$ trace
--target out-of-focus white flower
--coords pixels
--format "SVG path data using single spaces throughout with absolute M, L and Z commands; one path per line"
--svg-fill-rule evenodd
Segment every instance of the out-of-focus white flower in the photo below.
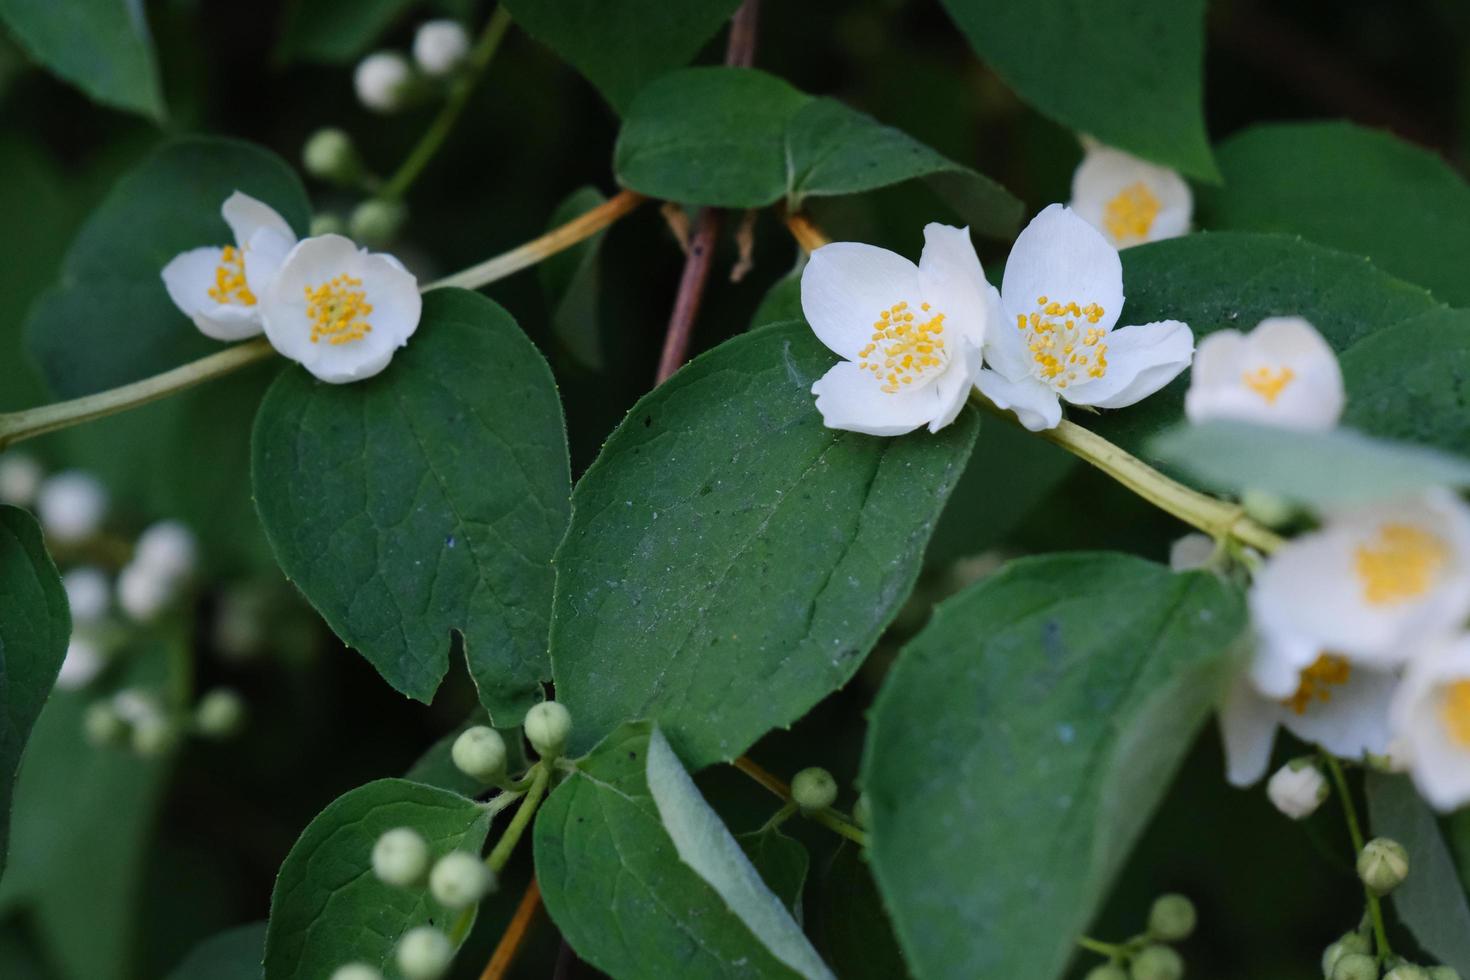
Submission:
M 99 674 L 105 664 L 105 658 L 99 645 L 91 637 L 80 634 L 74 634 L 69 642 L 65 657 L 57 677 L 56 686 L 64 690 L 73 690 L 86 686 Z
M 141 623 L 153 622 L 177 598 L 180 590 L 180 580 L 135 560 L 124 567 L 118 575 L 116 589 L 118 605 L 130 618 Z
M 1139 159 L 1116 149 L 1085 139 L 1085 155 L 1073 175 L 1071 208 L 1119 248 L 1185 235 L 1189 230 L 1193 203 L 1189 186 L 1177 172 Z
M 1216 331 L 1202 340 L 1196 353 L 1185 403 L 1186 414 L 1193 423 L 1216 419 L 1235 419 L 1301 430 L 1330 430 L 1338 423 L 1345 401 L 1343 377 L 1334 351 L 1308 321 L 1299 317 L 1276 317 L 1265 319 L 1248 335 L 1232 330 Z
M 980 364 L 980 349 L 997 311 L 994 290 L 986 284 L 967 230 L 932 223 L 925 227 L 925 246 L 918 265 L 886 249 L 855 242 L 832 243 L 815 250 L 801 277 L 802 310 L 820 341 L 843 359 L 812 386 L 826 427 L 882 436 L 900 435 L 926 425 L 932 433 L 951 423 L 963 408 Z
M 24 507 L 30 506 L 34 500 L 44 478 L 44 472 L 40 464 L 33 458 L 22 453 L 11 452 L 0 455 L 0 503 Z
M 395 112 L 405 104 L 405 96 L 413 81 L 413 71 L 407 60 L 400 54 L 390 51 L 380 51 L 366 56 L 356 67 L 353 78 L 355 90 L 359 100 L 366 108 L 383 114 Z
M 1316 811 L 1328 795 L 1328 786 L 1319 768 L 1309 760 L 1294 760 L 1280 768 L 1267 782 L 1267 794 L 1273 805 L 1282 813 L 1295 820 L 1304 819 Z
M 61 543 L 74 543 L 91 536 L 99 530 L 107 513 L 109 498 L 107 490 L 95 476 L 78 470 L 68 470 L 44 480 L 38 492 L 36 502 L 37 512 L 48 536 Z
M 1116 250 L 1097 230 L 1062 205 L 1052 205 L 1041 212 L 1017 238 L 1006 264 L 1000 296 L 1004 317 L 985 336 L 985 369 L 977 376 L 976 387 L 997 406 L 1014 411 L 1025 428 L 1035 431 L 1056 427 L 1061 419 L 1061 398 L 1076 405 L 1113 409 L 1130 405 L 1161 389 L 1190 364 L 1194 339 L 1187 324 L 1172 320 L 1115 329 L 1124 300 L 1121 264 Z
M 462 25 L 455 21 L 446 19 L 429 20 L 420 26 L 415 36 L 412 49 L 414 58 L 420 69 L 427 75 L 440 77 L 453 73 L 464 61 L 470 52 L 470 39 Z
M 145 529 L 138 539 L 135 547 L 134 562 L 142 564 L 167 577 L 183 577 L 192 574 L 197 562 L 198 544 L 194 534 L 181 522 L 174 520 L 166 520 L 157 522 Z
M 162 710 L 156 696 L 150 692 L 140 688 L 125 688 L 115 693 L 110 704 L 118 717 L 130 724 L 135 724 L 143 719 L 161 715 Z
M 81 566 L 68 571 L 63 577 L 63 584 L 68 598 L 73 624 L 91 624 L 103 618 L 108 612 L 111 595 L 111 584 L 105 572 L 94 566 Z
M 1442 811 L 1454 810 L 1470 801 L 1470 636 L 1461 633 L 1450 640 L 1432 644 L 1413 659 L 1391 711 L 1396 748 L 1401 753 L 1420 792 L 1431 805 Z
M 1176 572 L 1182 572 L 1200 569 L 1210 564 L 1217 551 L 1217 544 L 1210 536 L 1200 533 L 1190 533 L 1179 538 L 1171 544 L 1169 560 L 1170 568 Z

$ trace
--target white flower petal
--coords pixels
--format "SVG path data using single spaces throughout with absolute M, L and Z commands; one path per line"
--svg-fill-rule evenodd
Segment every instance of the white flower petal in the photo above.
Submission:
M 1023 426 L 1031 431 L 1039 431 L 1056 427 L 1061 422 L 1061 409 L 1059 397 L 1051 387 L 1030 377 L 1010 381 L 999 373 L 987 369 L 979 372 L 973 384 L 999 408 L 1012 410 Z
M 1001 289 L 1004 310 L 1012 327 L 1017 316 L 1035 312 L 1041 297 L 1062 304 L 1074 302 L 1081 307 L 1096 303 L 1104 312 L 1094 325 L 1108 331 L 1118 320 L 1124 301 L 1121 265 L 1116 249 L 1091 225 L 1064 206 L 1055 203 L 1042 211 L 1019 235 L 1008 257 Z
M 1194 423 L 1219 417 L 1314 431 L 1331 430 L 1337 423 L 1345 402 L 1343 379 L 1335 353 L 1310 323 L 1296 316 L 1264 319 L 1248 336 L 1234 331 L 1222 331 L 1205 338 L 1199 346 L 1185 403 L 1186 414 Z
M 894 436 L 907 433 L 943 416 L 952 406 L 952 390 L 940 384 L 950 372 L 931 383 L 917 389 L 905 389 L 895 393 L 883 392 L 879 382 L 853 362 L 843 361 L 835 365 L 811 387 L 816 397 L 816 405 L 827 427 L 878 436 Z
M 1235 680 L 1219 711 L 1219 722 L 1226 759 L 1227 780 L 1234 786 L 1250 786 L 1264 776 L 1269 764 L 1279 718 L 1279 706 L 1260 697 L 1243 677 Z
M 922 297 L 946 315 L 945 326 L 954 328 L 978 348 L 984 344 L 988 330 L 998 315 L 998 309 L 993 304 L 992 289 L 986 281 L 967 228 L 959 228 L 931 222 L 924 228 L 925 244 L 919 263 Z
M 236 190 L 222 205 L 221 212 L 235 237 L 236 244 L 242 248 L 247 247 L 258 231 L 265 229 L 270 230 L 294 243 L 295 235 L 288 223 L 273 209 L 261 201 Z
M 1399 682 L 1394 673 L 1361 668 L 1352 664 L 1347 681 L 1332 687 L 1330 700 L 1315 700 L 1306 704 L 1300 713 L 1286 706 L 1281 709 L 1282 725 L 1304 741 L 1320 745 L 1336 756 L 1348 759 L 1362 759 L 1365 754 L 1383 755 L 1387 753 L 1390 742 L 1390 705 Z
M 936 432 L 953 422 L 967 402 L 975 380 L 980 372 L 982 360 L 979 348 L 971 344 L 963 337 L 957 337 L 957 349 L 949 368 L 931 385 L 936 389 L 940 407 L 938 413 L 929 423 L 929 432 Z
M 1071 403 L 1111 409 L 1124 407 L 1135 403 L 1164 387 L 1189 365 L 1193 352 L 1193 336 L 1189 327 L 1182 322 L 1170 320 L 1121 328 L 1113 331 L 1105 338 L 1108 367 L 1103 377 L 1089 380 L 1066 390 L 1062 395 Z
M 1073 178 L 1071 207 L 1119 248 L 1178 236 L 1188 232 L 1192 216 L 1192 194 L 1188 185 L 1176 171 L 1147 162 L 1112 148 L 1094 144 L 1089 147 Z M 1109 210 L 1121 195 L 1136 193 L 1140 185 L 1151 199 L 1150 204 L 1157 208 L 1142 236 L 1135 235 L 1118 220 L 1123 216 Z
M 253 235 L 244 249 L 244 263 L 247 285 L 256 296 L 263 296 L 267 294 L 287 256 L 296 243 L 295 237 L 283 235 L 273 229 L 262 228 Z
M 921 298 L 918 268 L 910 261 L 888 250 L 861 243 L 836 242 L 814 250 L 802 274 L 801 296 L 804 315 L 818 338 L 832 351 L 849 360 L 857 360 L 859 352 L 869 341 L 881 313 L 899 302 L 917 303 Z
M 1299 688 L 1301 672 L 1315 662 L 1322 652 L 1321 646 L 1314 640 L 1280 629 L 1270 629 L 1264 616 L 1257 614 L 1257 621 L 1260 632 L 1248 671 L 1252 684 L 1262 696 L 1277 701 L 1291 697 Z
M 1416 656 L 1390 709 L 1396 750 L 1401 744 L 1407 752 L 1409 768 L 1418 790 L 1432 806 L 1441 811 L 1454 810 L 1470 802 L 1470 743 L 1464 739 L 1465 727 L 1470 724 L 1461 683 L 1470 683 L 1470 639 L 1462 634 L 1449 642 L 1432 645 Z
M 219 303 L 209 296 L 209 289 L 215 285 L 215 272 L 222 260 L 223 250 L 217 247 L 201 247 L 179 254 L 164 267 L 161 274 L 164 285 L 173 303 L 193 321 L 200 331 L 213 339 L 224 341 L 240 340 L 259 334 L 261 329 L 258 307 Z

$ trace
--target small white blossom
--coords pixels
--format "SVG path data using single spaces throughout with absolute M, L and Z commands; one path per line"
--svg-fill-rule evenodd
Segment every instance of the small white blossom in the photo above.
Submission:
M 442 77 L 455 71 L 464 61 L 470 50 L 470 39 L 464 28 L 456 21 L 444 19 L 430 20 L 421 25 L 415 36 L 412 49 L 415 61 L 425 74 L 436 77 Z
M 39 462 L 26 454 L 11 452 L 0 456 L 0 503 L 26 507 L 32 504 L 44 478 L 44 472 Z
M 103 618 L 109 610 L 112 588 L 106 573 L 94 566 L 81 566 L 68 571 L 63 577 L 63 585 L 67 594 L 73 624 L 92 624 Z
M 383 371 L 398 348 L 405 345 L 418 326 L 422 303 L 416 280 L 393 256 L 358 249 L 349 239 L 331 234 L 305 240 L 292 248 L 262 304 L 266 336 L 278 352 L 298 362 L 319 379 L 337 384 L 365 379 Z
M 1084 139 L 1085 156 L 1073 175 L 1071 208 L 1119 249 L 1183 235 L 1189 232 L 1193 203 L 1190 187 L 1177 172 L 1139 159 L 1121 151 Z
M 413 71 L 406 59 L 398 53 L 390 51 L 381 51 L 366 56 L 356 67 L 353 78 L 355 90 L 360 102 L 368 109 L 381 113 L 392 113 L 404 105 L 405 97 L 413 79 Z
M 36 502 L 37 513 L 48 536 L 59 542 L 72 543 L 88 538 L 99 530 L 106 515 L 110 498 L 105 487 L 96 477 L 78 470 L 71 470 L 54 475 L 43 482 L 38 492 Z
M 1124 301 L 1121 264 L 1116 250 L 1097 230 L 1062 205 L 1052 205 L 1041 212 L 1017 238 L 1006 264 L 1000 296 L 1004 316 L 985 334 L 985 367 L 976 378 L 976 387 L 997 406 L 1014 411 L 1023 425 L 1034 432 L 1059 425 L 1062 399 L 1076 405 L 1113 409 L 1130 405 L 1161 389 L 1190 364 L 1194 340 L 1188 325 L 1172 320 L 1115 329 Z
M 1223 329 L 1203 338 L 1196 353 L 1184 406 L 1189 419 L 1196 423 L 1212 419 L 1234 419 L 1295 429 L 1323 431 L 1335 428 L 1345 403 L 1343 376 L 1333 350 L 1309 322 L 1299 317 L 1266 318 L 1249 334 Z
M 69 642 L 65 657 L 57 677 L 56 686 L 64 690 L 74 690 L 86 686 L 99 674 L 105 664 L 105 658 L 97 642 L 87 635 L 74 634 Z
M 1419 791 L 1430 804 L 1441 811 L 1451 811 L 1470 802 L 1470 636 L 1462 634 L 1430 646 L 1414 659 L 1391 709 L 1396 749 L 1405 761 Z
M 925 227 L 925 245 L 918 265 L 888 250 L 860 243 L 835 242 L 815 250 L 801 277 L 802 310 L 820 341 L 843 359 L 811 387 L 826 427 L 882 436 L 900 435 L 926 425 L 932 433 L 951 423 L 962 410 L 980 365 L 980 348 L 995 316 L 995 292 L 986 283 L 967 230 L 932 223 Z
M 1316 811 L 1328 795 L 1328 786 L 1320 770 L 1309 762 L 1295 761 L 1282 766 L 1267 782 L 1267 794 L 1273 805 L 1282 813 L 1294 820 L 1304 819 Z
M 145 529 L 138 539 L 135 548 L 134 561 L 166 577 L 181 578 L 192 574 L 197 562 L 198 544 L 194 534 L 178 520 L 164 520 L 156 523 Z
M 134 560 L 123 568 L 117 577 L 116 592 L 119 607 L 132 619 L 141 623 L 153 622 L 179 595 L 179 579 Z

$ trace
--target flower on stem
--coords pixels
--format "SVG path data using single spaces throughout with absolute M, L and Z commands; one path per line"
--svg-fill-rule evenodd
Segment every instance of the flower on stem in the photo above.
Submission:
M 1124 152 L 1084 138 L 1084 157 L 1073 175 L 1070 207 L 1119 249 L 1188 234 L 1193 203 L 1189 186 L 1176 171 L 1138 159 Z
M 1121 264 L 1116 249 L 1095 229 L 1066 207 L 1054 204 L 1041 212 L 1017 238 L 1006 264 L 1000 296 L 1003 318 L 985 335 L 985 367 L 975 381 L 980 391 L 999 407 L 1013 410 L 1022 424 L 1033 432 L 1056 427 L 1061 419 L 1060 399 L 1082 406 L 1113 409 L 1130 405 L 1161 389 L 1189 365 L 1194 341 L 1188 325 L 1172 320 L 1115 329 L 1124 299 Z
M 380 51 L 367 55 L 355 68 L 353 79 L 355 91 L 362 105 L 375 112 L 386 114 L 392 113 L 404 107 L 414 86 L 414 73 L 409 63 L 402 55 L 392 51 Z
M 1395 739 L 1395 746 L 1403 755 L 1420 794 L 1435 808 L 1447 812 L 1470 802 L 1470 636 L 1460 635 L 1452 640 L 1428 647 L 1411 665 L 1390 712 Z
M 265 334 L 276 351 L 298 362 L 319 379 L 335 384 L 364 379 L 380 373 L 418 327 L 422 303 L 416 280 L 394 257 L 358 249 L 350 239 L 335 235 L 325 235 L 300 242 L 288 253 L 272 285 L 261 300 Z
M 853 242 L 832 243 L 814 250 L 801 278 L 803 312 L 820 341 L 843 358 L 811 387 L 826 427 L 882 436 L 900 435 L 926 425 L 932 433 L 953 422 L 963 407 L 980 365 L 980 350 L 997 310 L 995 291 L 987 286 L 967 230 L 931 223 L 925 227 L 925 245 L 918 265 L 886 249 Z
M 289 225 L 273 208 L 237 190 L 224 202 L 221 211 L 235 238 L 234 246 L 206 246 L 182 252 L 162 269 L 162 280 L 172 301 L 207 336 L 224 342 L 244 339 L 261 333 L 260 293 L 268 286 L 282 258 L 297 240 Z
M 1311 324 L 1301 317 L 1275 317 L 1262 320 L 1250 334 L 1224 329 L 1203 338 L 1196 353 L 1185 401 L 1186 416 L 1195 423 L 1211 419 L 1234 419 L 1295 429 L 1322 431 L 1332 429 L 1340 419 L 1345 400 L 1343 379 L 1335 353 Z

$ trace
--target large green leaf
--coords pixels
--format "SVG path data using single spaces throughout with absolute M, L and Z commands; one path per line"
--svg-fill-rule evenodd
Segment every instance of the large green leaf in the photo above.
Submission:
M 1021 214 L 1021 204 L 995 181 L 946 158 L 912 138 L 834 100 L 806 95 L 779 78 L 749 68 L 693 68 L 670 74 L 649 85 L 630 108 L 614 153 L 619 180 L 626 186 L 653 197 L 688 203 L 738 208 L 759 208 L 784 200 L 795 210 L 805 198 L 856 194 L 921 178 L 978 232 L 1002 237 L 1013 232 Z
M 1470 185 L 1438 155 L 1385 133 L 1342 122 L 1263 124 L 1235 135 L 1218 147 L 1218 161 L 1226 182 L 1200 196 L 1201 222 L 1213 228 L 1296 233 L 1318 243 L 1369 257 L 1379 267 L 1406 280 L 1426 287 L 1444 300 L 1459 305 L 1470 303 L 1470 277 L 1465 276 L 1463 256 L 1470 253 Z
M 331 64 L 343 64 L 364 55 L 370 47 L 407 8 L 414 5 L 413 0 L 295 0 L 287 6 L 287 14 L 279 45 L 279 53 L 283 58 Z
M 1220 179 L 1209 148 L 1203 112 L 1204 0 L 1032 0 L 1022 3 L 987 0 L 941 0 L 980 56 L 1025 100 L 1047 116 L 1080 133 L 1090 134 L 1103 142 L 1207 180 Z
M 345 643 L 359 650 L 398 691 L 428 702 L 448 669 L 452 632 L 460 633 L 482 703 L 501 727 L 518 724 L 526 708 L 541 699 L 541 683 L 549 674 L 546 650 L 552 588 L 551 556 L 566 527 L 570 479 L 565 430 L 554 380 L 543 358 L 508 313 L 488 299 L 463 290 L 445 289 L 426 293 L 419 332 L 381 376 L 352 385 L 323 385 L 295 366 L 284 370 L 261 404 L 253 441 L 253 481 L 257 508 L 279 563 Z
M 266 922 L 256 922 L 223 931 L 198 944 L 168 975 L 167 980 L 260 980 L 267 927 Z
M 605 366 L 600 305 L 601 281 L 599 255 L 605 230 L 584 241 L 542 261 L 536 270 L 549 308 L 553 334 L 579 364 L 597 371 Z M 548 222 L 548 231 L 558 228 L 605 203 L 607 197 L 594 187 L 584 186 L 565 198 L 556 209 Z
M 1383 436 L 1435 447 L 1470 457 L 1470 413 L 1464 410 L 1470 402 L 1470 311 L 1438 309 L 1377 331 L 1347 348 L 1339 357 L 1348 396 L 1343 423 Z
M 99 102 L 162 120 L 165 110 L 153 45 L 141 0 L 0 0 L 0 19 L 34 59 Z
M 655 77 L 688 64 L 740 5 L 740 0 L 684 0 L 671 4 L 663 0 L 506 0 L 506 6 L 525 31 L 550 47 L 588 78 L 619 113 L 625 112 L 639 91 Z
M 40 527 L 27 512 L 0 504 L 0 875 L 4 872 L 8 848 L 10 819 L 17 770 L 27 741 L 52 688 L 66 652 L 72 628 L 66 594 L 57 571 L 44 546 Z
M 399 977 L 393 955 L 398 939 L 410 929 L 431 922 L 448 931 L 452 924 L 424 888 L 398 888 L 380 881 L 372 871 L 371 853 L 377 838 L 388 830 L 408 826 L 426 839 L 433 860 L 455 849 L 479 853 L 490 828 L 491 815 L 484 807 L 455 793 L 404 780 L 383 779 L 355 788 L 337 799 L 313 819 L 283 862 L 273 890 L 264 961 L 264 980 L 321 980 L 345 962 L 373 964 L 391 978 Z
M 634 406 L 575 489 L 571 527 L 559 551 L 551 652 L 558 696 L 572 710 L 575 747 L 582 752 L 626 720 L 655 719 L 688 762 L 696 767 L 736 756 L 773 727 L 787 726 L 851 677 L 913 586 L 929 536 L 975 440 L 979 418 L 969 408 L 943 432 L 884 439 L 826 429 L 809 390 L 834 361 L 804 324 L 788 324 L 741 335 L 697 359 Z
M 765 886 L 737 843 L 702 798 L 657 729 L 642 723 L 623 726 L 609 736 L 551 796 L 538 816 L 535 832 L 535 863 L 547 909 L 573 947 L 588 962 L 617 978 L 831 977 L 780 899 Z
M 924 978 L 1053 977 L 1060 973 L 1217 697 L 1230 649 L 1246 623 L 1240 595 L 1205 572 L 1175 575 L 1166 568 L 1128 556 L 1098 553 L 1026 559 L 939 606 L 929 626 L 905 648 L 879 697 L 869 732 L 863 782 L 870 801 L 873 868 L 913 970 Z

